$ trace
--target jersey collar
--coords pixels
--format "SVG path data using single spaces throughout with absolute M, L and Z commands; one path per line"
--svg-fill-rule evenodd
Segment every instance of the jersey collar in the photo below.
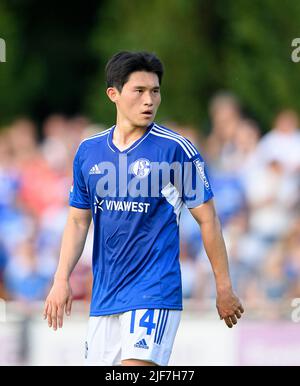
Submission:
M 112 140 L 114 132 L 116 125 L 113 126 L 108 135 L 107 138 L 108 145 L 111 150 L 116 153 L 120 153 L 122 154 L 127 153 L 131 151 L 135 148 L 142 142 L 144 141 L 144 140 L 149 134 L 151 130 L 154 125 L 154 122 L 153 122 L 149 125 L 148 125 L 147 129 L 145 132 L 142 137 L 141 137 L 133 143 L 127 148 L 122 151 L 119 150 L 114 144 Z

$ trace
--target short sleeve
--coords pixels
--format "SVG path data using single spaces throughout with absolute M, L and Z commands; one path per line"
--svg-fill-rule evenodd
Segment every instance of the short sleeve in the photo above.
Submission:
M 182 200 L 189 209 L 194 208 L 208 201 L 214 196 L 209 179 L 206 163 L 195 146 L 188 140 L 184 138 L 184 142 L 178 147 L 179 158 L 181 165 Z
M 75 156 L 73 164 L 73 183 L 70 191 L 69 198 L 69 205 L 77 208 L 84 209 L 90 209 L 90 201 L 89 196 L 84 179 L 82 172 L 82 163 L 81 159 L 82 149 L 80 146 Z

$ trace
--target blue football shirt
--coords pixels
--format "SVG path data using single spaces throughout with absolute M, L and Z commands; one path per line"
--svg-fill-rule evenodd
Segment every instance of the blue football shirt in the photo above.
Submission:
M 179 256 L 179 229 L 180 213 L 183 205 L 193 208 L 211 199 L 213 195 L 203 159 L 193 144 L 184 137 L 153 122 L 147 129 L 143 136 L 124 151 L 120 151 L 112 141 L 115 126 L 83 141 L 80 145 L 74 158 L 73 175 L 73 185 L 71 189 L 69 202 L 72 207 L 92 210 L 94 225 L 93 262 L 93 286 L 90 315 L 93 316 L 113 314 L 141 308 L 160 308 L 182 310 L 182 292 Z

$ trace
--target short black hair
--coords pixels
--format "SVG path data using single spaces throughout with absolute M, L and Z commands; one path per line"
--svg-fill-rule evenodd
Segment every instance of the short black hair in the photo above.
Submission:
M 163 73 L 164 72 L 162 63 L 155 54 L 150 53 L 146 52 L 133 52 L 123 51 L 115 54 L 108 62 L 105 69 L 107 87 L 116 87 L 120 93 L 124 85 L 128 80 L 131 73 L 138 71 L 143 71 L 155 73 L 158 77 L 160 86 L 161 85 Z

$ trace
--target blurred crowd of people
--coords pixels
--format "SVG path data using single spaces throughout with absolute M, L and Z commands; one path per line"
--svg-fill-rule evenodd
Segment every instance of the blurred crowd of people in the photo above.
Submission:
M 299 119 L 296 111 L 285 109 L 275 115 L 273 125 L 266 135 L 262 134 L 258 123 L 244 116 L 239 102 L 236 97 L 228 93 L 220 93 L 214 97 L 210 104 L 211 130 L 207 138 L 197 141 L 201 152 L 207 162 L 218 214 L 220 218 L 227 248 L 234 287 L 248 309 L 253 315 L 274 317 L 290 315 L 291 300 L 300 296 L 300 142 Z M 214 283 L 207 257 L 197 234 L 200 232 L 186 211 L 181 227 L 183 236 L 181 252 L 182 268 L 185 297 L 202 300 L 215 297 Z M 198 246 L 192 241 L 198 239 Z
M 82 139 L 94 134 L 95 130 L 102 131 L 101 127 L 93 128 L 85 117 L 77 117 L 69 119 L 60 115 L 52 115 L 43 124 L 42 140 L 38 138 L 36 126 L 28 119 L 18 119 L 9 127 L 3 129 L 0 133 L 0 298 L 27 302 L 44 299 L 50 287 L 59 257 L 61 240 L 68 210 L 68 194 L 72 181 L 72 163 L 77 148 Z M 90 296 L 91 277 L 90 266 L 91 254 L 87 248 L 91 248 L 91 234 L 89 236 L 84 255 L 72 277 L 75 299 L 84 299 Z
M 234 286 L 245 305 L 258 313 L 268 309 L 276 310 L 280 304 L 300 296 L 300 141 L 299 120 L 297 113 L 291 110 L 283 110 L 274 117 L 273 126 L 267 134 L 262 135 L 259 124 L 243 115 L 238 99 L 229 93 L 220 93 L 214 97 L 210 104 L 211 131 L 207 137 L 201 137 L 198 130 L 166 123 L 167 126 L 188 138 L 195 144 L 206 161 L 227 248 Z M 72 181 L 72 164 L 74 155 L 81 140 L 106 128 L 93 125 L 84 117 L 67 118 L 61 115 L 52 115 L 44 122 L 41 139 L 32 120 L 19 119 L 0 131 L 0 298 L 28 303 L 44 299 L 50 287 L 59 257 L 61 240 L 68 210 L 68 194 Z M 203 248 L 199 227 L 186 208 L 181 215 L 181 262 L 184 298 L 196 301 L 200 305 L 215 296 L 214 282 L 208 259 Z M 91 272 L 92 230 L 91 226 L 83 255 L 71 277 L 74 299 L 90 300 L 92 276 Z

